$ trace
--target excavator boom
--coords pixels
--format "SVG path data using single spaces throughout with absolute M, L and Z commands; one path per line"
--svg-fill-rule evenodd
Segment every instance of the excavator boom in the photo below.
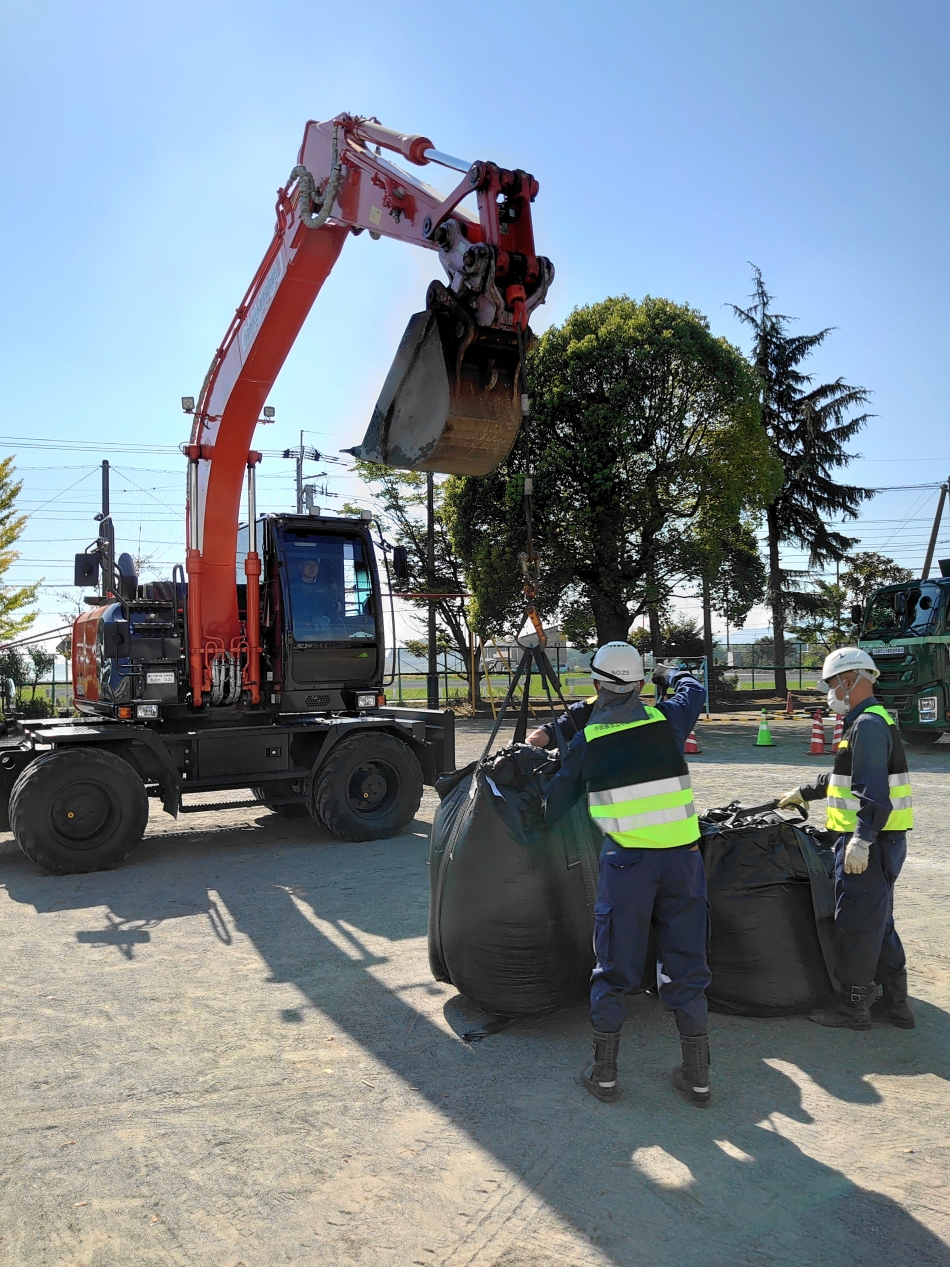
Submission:
M 554 273 L 549 261 L 535 253 L 530 205 L 539 190 L 533 176 L 485 162 L 469 164 L 438 151 L 427 137 L 394 132 L 371 120 L 343 114 L 327 122 L 308 122 L 291 180 L 278 191 L 276 227 L 272 241 L 213 359 L 194 409 L 191 440 L 182 448 L 189 460 L 187 553 L 189 669 L 194 707 L 209 697 L 215 662 L 238 666 L 252 705 L 260 702 L 259 557 L 253 535 L 246 560 L 247 621 L 239 620 L 235 579 L 235 542 L 245 475 L 252 503 L 257 454 L 250 449 L 261 409 L 313 303 L 351 233 L 400 239 L 438 253 L 447 280 L 430 285 L 425 312 L 412 317 L 363 440 L 352 452 L 371 461 L 411 469 L 481 475 L 493 470 L 510 452 L 522 419 L 522 362 L 529 338 L 528 315 L 544 299 Z M 435 164 L 461 172 L 461 179 L 448 198 L 381 155 L 384 148 L 417 167 Z M 470 194 L 476 195 L 477 217 L 459 204 Z

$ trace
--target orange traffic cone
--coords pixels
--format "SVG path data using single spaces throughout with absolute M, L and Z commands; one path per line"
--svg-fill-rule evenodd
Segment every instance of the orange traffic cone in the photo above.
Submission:
M 685 744 L 684 751 L 684 755 L 694 755 L 699 754 L 703 751 L 699 747 L 695 732 L 694 730 L 690 732 Z
M 825 755 L 825 736 L 821 710 L 816 710 L 814 716 L 809 755 Z
M 834 733 L 831 750 L 833 754 L 838 751 L 843 734 L 843 728 L 844 724 L 842 714 L 836 714 Z

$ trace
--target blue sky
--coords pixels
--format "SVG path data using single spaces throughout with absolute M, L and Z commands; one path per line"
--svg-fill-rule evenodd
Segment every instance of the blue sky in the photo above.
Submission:
M 5 388 L 0 434 L 92 445 L 92 450 L 34 449 L 0 439 L 0 452 L 16 451 L 31 517 L 17 577 L 45 576 L 44 613 L 60 611 L 72 553 L 93 537 L 98 457 L 113 457 L 120 536 L 161 564 L 180 558 L 182 462 L 176 455 L 110 452 L 122 443 L 176 445 L 188 434 L 178 398 L 197 393 L 209 361 L 271 237 L 275 191 L 292 168 L 305 122 L 347 110 L 428 135 L 444 151 L 529 168 L 541 183 L 535 211 L 537 247 L 555 261 L 557 278 L 536 329 L 608 294 L 661 295 L 699 307 L 716 331 L 747 345 L 727 306 L 749 294 L 751 261 L 760 266 L 780 310 L 798 316 L 803 331 L 836 326 L 811 368 L 870 388 L 876 416 L 860 439 L 853 477 L 870 485 L 920 484 L 948 474 L 945 386 L 950 8 L 944 3 L 823 0 L 614 3 L 482 3 L 451 10 L 426 4 L 322 6 L 276 3 L 55 4 L 7 0 L 0 14 L 0 178 L 5 266 L 0 352 Z M 272 394 L 279 422 L 257 437 L 265 449 L 293 444 L 300 428 L 330 453 L 359 439 L 400 335 L 435 272 L 430 254 L 363 237 L 349 241 Z M 918 566 L 936 494 L 923 490 L 884 494 L 871 503 L 855 536 Z M 264 509 L 291 507 L 291 465 L 274 457 L 261 470 Z M 354 491 L 338 477 L 330 491 Z

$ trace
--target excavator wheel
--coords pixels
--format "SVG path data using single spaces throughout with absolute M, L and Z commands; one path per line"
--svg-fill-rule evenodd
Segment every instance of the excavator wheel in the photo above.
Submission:
M 330 832 L 346 840 L 364 841 L 399 835 L 414 818 L 421 800 L 423 784 L 422 770 L 414 754 L 406 744 L 391 735 L 362 732 L 340 741 L 332 750 L 314 779 L 313 802 L 315 815 Z
M 111 752 L 94 747 L 68 747 L 39 756 L 22 770 L 12 788 L 9 805 L 10 826 L 22 851 L 37 865 L 50 874 L 68 874 L 113 869 L 129 856 L 142 837 L 148 820 L 148 799 L 140 776 L 126 761 Z

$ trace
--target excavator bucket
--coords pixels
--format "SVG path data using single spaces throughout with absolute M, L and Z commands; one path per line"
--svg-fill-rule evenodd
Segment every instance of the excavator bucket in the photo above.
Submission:
M 480 476 L 493 471 L 510 454 L 521 424 L 521 354 L 518 337 L 512 332 L 476 326 L 469 315 L 452 300 L 445 300 L 411 317 L 387 377 L 362 444 L 351 450 L 354 455 L 372 462 L 403 469 Z

